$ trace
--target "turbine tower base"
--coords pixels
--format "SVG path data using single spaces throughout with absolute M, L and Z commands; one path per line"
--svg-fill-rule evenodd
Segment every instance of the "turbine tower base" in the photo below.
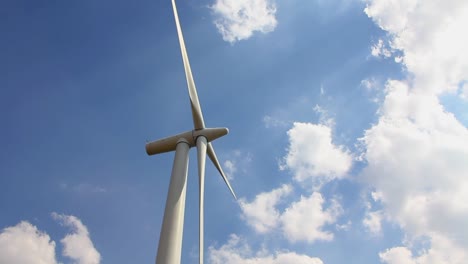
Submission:
M 188 156 L 190 146 L 187 140 L 182 138 L 178 140 L 176 148 L 174 161 L 164 215 L 160 236 L 156 260 L 156 264 L 180 264 L 181 260 L 182 242 L 183 233 L 184 215 L 186 196 L 186 187 L 188 167 Z

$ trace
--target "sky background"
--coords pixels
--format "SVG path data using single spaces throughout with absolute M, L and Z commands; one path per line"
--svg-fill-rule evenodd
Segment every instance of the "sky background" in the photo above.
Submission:
M 210 127 L 229 127 L 230 133 L 213 144 L 239 200 L 235 201 L 214 167 L 207 161 L 205 208 L 205 258 L 207 263 L 290 264 L 386 263 L 393 264 L 466 263 L 468 256 L 468 75 L 468 2 L 461 0 L 334 0 L 212 0 L 186 1 L 178 0 L 179 15 L 206 125 Z M 192 129 L 191 112 L 173 15 L 170 1 L 6 1 L 0 4 L 0 263 L 154 263 L 174 153 L 147 156 L 144 149 L 145 142 Z M 198 263 L 198 181 L 195 150 L 190 153 L 182 263 Z

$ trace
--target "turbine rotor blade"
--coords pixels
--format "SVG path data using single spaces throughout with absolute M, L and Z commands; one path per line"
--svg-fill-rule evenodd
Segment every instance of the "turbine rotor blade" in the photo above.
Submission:
M 197 147 L 198 161 L 199 183 L 199 263 L 201 264 L 203 263 L 204 249 L 204 189 L 205 167 L 206 157 L 207 143 L 207 139 L 203 136 L 199 136 L 196 141 Z
M 205 128 L 205 126 L 201 109 L 197 93 L 195 84 L 191 70 L 190 64 L 185 45 L 182 32 L 176 7 L 175 0 L 172 0 L 172 3 L 174 14 L 178 35 L 182 56 L 187 82 L 190 100 L 191 104 L 192 114 L 195 130 Z
M 220 165 L 216 155 L 214 151 L 214 149 L 211 143 L 208 143 L 207 148 L 207 153 L 210 159 L 213 163 L 216 168 L 220 173 L 222 177 L 234 198 L 237 200 L 237 198 L 226 176 Z

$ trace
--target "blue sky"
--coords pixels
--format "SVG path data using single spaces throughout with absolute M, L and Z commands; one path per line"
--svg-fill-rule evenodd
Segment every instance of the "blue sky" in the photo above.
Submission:
M 468 129 L 468 39 L 464 31 L 468 23 L 468 5 L 466 1 L 378 0 L 293 1 L 271 0 L 218 0 L 186 1 L 178 0 L 179 15 L 206 125 L 230 128 L 230 134 L 213 143 L 239 200 L 235 202 L 212 164 L 207 164 L 205 214 L 205 256 L 207 263 L 328 263 L 418 263 L 466 263 L 468 236 L 465 223 L 468 219 Z M 191 129 L 192 123 L 185 78 L 170 1 L 103 1 L 56 2 L 6 1 L 0 9 L 0 125 L 0 262 L 11 263 L 93 263 L 152 263 L 155 258 L 173 158 L 173 153 L 147 157 L 144 148 L 145 142 Z M 182 263 L 198 263 L 198 185 L 195 150 L 190 153 Z

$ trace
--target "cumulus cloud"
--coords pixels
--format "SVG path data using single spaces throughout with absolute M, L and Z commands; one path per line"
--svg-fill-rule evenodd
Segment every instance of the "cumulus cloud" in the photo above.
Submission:
M 312 243 L 319 240 L 328 241 L 333 240 L 333 233 L 323 229 L 328 225 L 335 223 L 338 217 L 342 213 L 342 209 L 338 201 L 332 199 L 327 203 L 318 190 L 324 184 L 336 178 L 343 178 L 352 165 L 352 158 L 348 151 L 341 146 L 336 146 L 332 143 L 331 134 L 332 119 L 328 115 L 319 105 L 313 109 L 320 114 L 321 124 L 301 123 L 296 122 L 288 132 L 289 140 L 288 152 L 280 169 L 284 170 L 289 169 L 294 175 L 295 181 L 301 184 L 307 181 L 312 182 L 315 191 L 308 195 L 301 195 L 299 200 L 293 201 L 286 199 L 292 190 L 291 185 L 286 184 L 276 189 L 258 194 L 251 202 L 241 199 L 242 218 L 258 233 L 280 232 L 291 242 L 302 241 Z M 280 204 L 284 205 L 282 210 L 278 209 Z M 303 184 L 309 189 L 307 184 Z
M 280 213 L 277 208 L 277 206 L 281 199 L 291 193 L 292 189 L 291 185 L 283 185 L 281 188 L 275 189 L 271 191 L 258 194 L 252 202 L 250 203 L 243 199 L 240 200 L 240 203 L 243 215 L 243 219 L 258 233 L 265 233 L 277 227 L 279 223 L 280 217 Z
M 34 226 L 28 222 L 22 221 L 15 226 L 4 228 L 0 234 L 0 263 L 19 264 L 53 264 L 57 263 L 55 256 L 55 242 L 50 239 L 49 235 L 40 231 Z
M 366 215 L 363 221 L 363 224 L 370 233 L 374 235 L 378 235 L 381 234 L 383 216 L 382 211 L 373 211 L 371 212 L 366 212 Z
M 465 248 L 461 248 L 449 240 L 443 237 L 435 236 L 431 238 L 432 247 L 429 249 L 425 249 L 419 252 L 418 256 L 414 256 L 411 250 L 406 247 L 395 247 L 380 253 L 379 256 L 383 263 L 392 264 L 424 264 L 447 263 L 465 263 L 467 258 L 465 251 Z
M 293 252 L 283 251 L 278 251 L 273 253 L 263 250 L 254 253 L 247 243 L 240 237 L 232 234 L 229 241 L 224 245 L 218 248 L 212 247 L 209 248 L 209 259 L 211 264 L 324 264 L 320 259 Z
M 381 116 L 379 122 L 367 131 L 363 139 L 367 148 L 365 158 L 368 164 L 363 173 L 365 180 L 374 188 L 378 190 L 387 215 L 401 226 L 410 236 L 443 236 L 447 238 L 453 238 L 462 245 L 468 246 L 468 232 L 464 226 L 468 219 L 468 206 L 463 201 L 468 200 L 468 180 L 466 176 L 468 172 L 468 130 L 451 114 L 445 111 L 438 101 L 436 96 L 416 93 L 410 89 L 406 83 L 398 81 L 390 81 L 387 85 L 388 92 L 381 110 Z M 441 251 L 434 248 L 435 251 L 450 255 L 450 251 Z
M 381 252 L 379 255 L 380 258 L 383 263 L 394 264 L 415 264 L 417 263 L 413 260 L 412 253 L 412 252 L 405 247 L 396 247 L 386 250 L 385 252 Z
M 86 226 L 84 226 L 80 220 L 74 216 L 68 215 L 58 214 L 54 212 L 52 215 L 53 218 L 58 221 L 65 226 L 69 227 L 72 231 L 71 233 L 66 235 L 61 241 L 63 245 L 63 255 L 70 258 L 74 260 L 79 264 L 96 264 L 100 263 L 101 257 L 99 253 L 95 248 L 90 238 L 90 236 Z
M 288 240 L 293 242 L 300 241 L 313 242 L 319 240 L 329 241 L 333 239 L 333 233 L 323 230 L 325 225 L 335 223 L 342 210 L 337 201 L 333 200 L 332 199 L 331 204 L 326 210 L 323 205 L 324 200 L 321 194 L 315 191 L 313 194 L 308 197 L 301 196 L 300 200 L 291 204 L 281 216 L 282 228 L 284 233 Z
M 415 89 L 429 90 L 438 93 L 456 90 L 460 82 L 468 79 L 468 41 L 468 35 L 464 33 L 468 24 L 468 5 L 466 1 L 454 0 L 447 1 L 439 0 L 428 1 L 420 0 L 367 0 L 366 14 L 374 20 L 376 24 L 389 33 L 388 46 L 403 53 L 402 61 L 410 73 L 414 74 Z
M 323 230 L 326 225 L 335 223 L 338 216 L 342 213 L 342 208 L 336 200 L 331 200 L 329 205 L 325 207 L 325 201 L 321 194 L 316 191 L 307 197 L 303 196 L 297 201 L 289 203 L 283 211 L 278 209 L 278 204 L 286 202 L 284 198 L 291 193 L 292 189 L 288 184 L 271 191 L 258 194 L 253 201 L 249 203 L 243 199 L 241 201 L 242 217 L 256 232 L 264 234 L 275 231 L 279 231 L 291 242 L 295 242 L 302 241 L 310 243 L 320 240 L 325 241 L 329 241 L 333 239 L 333 233 Z
M 438 97 L 443 93 L 456 91 L 468 78 L 468 37 L 465 33 L 465 27 L 468 23 L 468 1 L 379 0 L 368 0 L 365 11 L 380 27 L 388 32 L 388 45 L 393 49 L 402 52 L 402 63 L 409 73 L 406 80 L 389 80 L 386 85 L 386 95 L 379 112 L 379 121 L 365 132 L 363 139 L 366 149 L 365 158 L 368 164 L 363 172 L 364 180 L 379 192 L 385 215 L 388 219 L 398 223 L 411 240 L 420 237 L 427 237 L 430 243 L 429 247 L 414 254 L 412 245 L 389 249 L 380 254 L 381 261 L 388 263 L 461 263 L 468 258 L 467 252 L 459 249 L 468 247 L 468 230 L 464 227 L 468 221 L 468 207 L 464 201 L 468 200 L 468 131 L 453 114 L 445 110 Z
M 277 24 L 275 15 L 276 13 L 276 8 L 273 0 L 217 0 L 211 8 L 213 11 L 216 18 L 214 22 L 218 30 L 222 35 L 224 40 L 232 43 L 249 38 L 256 32 L 268 33 L 274 30 Z
M 289 141 L 290 143 L 287 154 L 284 159 L 285 164 L 281 168 L 291 170 L 294 174 L 294 179 L 301 183 L 311 180 L 315 187 L 320 187 L 325 183 L 334 179 L 343 178 L 352 166 L 352 157 L 349 152 L 342 146 L 337 146 L 332 143 L 332 132 L 330 127 L 326 125 L 320 124 L 305 123 L 295 122 L 292 128 L 288 131 Z
M 22 221 L 15 226 L 5 228 L 0 234 L 0 263 L 19 264 L 57 264 L 55 249 L 56 243 L 44 232 L 40 231 L 34 226 L 28 222 Z M 52 213 L 53 218 L 71 229 L 71 233 L 66 235 L 61 241 L 63 245 L 63 256 L 68 257 L 78 264 L 96 264 L 100 263 L 100 254 L 94 247 L 89 237 L 89 234 L 87 229 L 77 217 Z

